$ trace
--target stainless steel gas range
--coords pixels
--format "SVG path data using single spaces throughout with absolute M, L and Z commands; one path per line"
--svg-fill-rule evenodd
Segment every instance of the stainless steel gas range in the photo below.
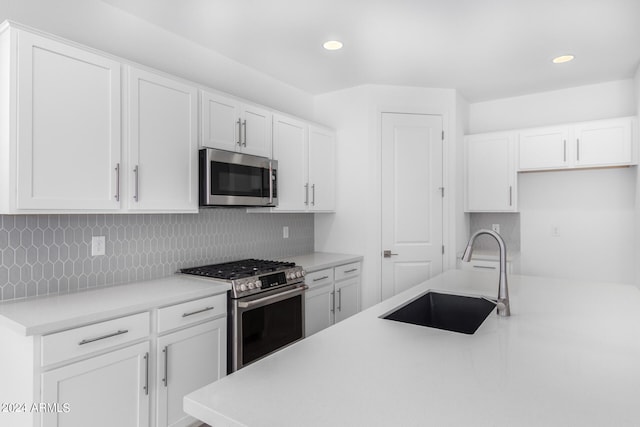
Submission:
M 294 263 L 251 259 L 239 261 L 182 269 L 182 273 L 196 275 L 230 283 L 231 289 L 228 294 L 228 373 L 233 372 L 275 351 L 304 338 L 305 299 L 304 292 L 309 287 L 304 284 L 305 271 Z

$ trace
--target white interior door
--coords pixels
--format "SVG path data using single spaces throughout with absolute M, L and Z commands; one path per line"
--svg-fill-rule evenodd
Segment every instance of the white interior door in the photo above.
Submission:
M 382 255 L 382 282 L 381 297 L 385 299 L 419 283 L 441 272 L 443 264 L 443 235 L 442 231 L 443 217 L 442 211 L 443 203 L 443 158 L 442 117 L 437 115 L 382 113 L 382 250 L 389 251 L 387 256 Z

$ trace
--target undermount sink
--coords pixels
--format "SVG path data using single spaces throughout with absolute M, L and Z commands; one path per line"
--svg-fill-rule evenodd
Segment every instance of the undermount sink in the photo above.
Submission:
M 478 328 L 488 316 L 496 308 L 496 303 L 482 297 L 464 296 L 434 292 L 430 291 L 387 314 L 381 318 L 407 323 L 469 334 L 474 334 Z

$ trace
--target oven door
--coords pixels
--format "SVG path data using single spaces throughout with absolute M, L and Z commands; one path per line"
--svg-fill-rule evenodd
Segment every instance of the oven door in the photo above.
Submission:
M 206 206 L 277 206 L 276 176 L 277 162 L 266 158 L 221 150 L 207 148 L 200 151 L 200 204 Z
M 230 324 L 229 363 L 228 371 L 233 372 L 279 349 L 304 338 L 305 298 L 304 292 L 308 287 L 303 284 L 283 288 L 255 296 L 237 299 L 231 302 Z

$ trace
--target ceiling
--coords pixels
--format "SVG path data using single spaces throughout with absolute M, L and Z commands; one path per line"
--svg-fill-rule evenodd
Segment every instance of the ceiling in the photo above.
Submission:
M 640 62 L 640 0 L 127 0 L 102 0 L 105 2 L 309 93 L 319 94 L 364 84 L 383 84 L 457 89 L 469 102 L 474 102 L 615 80 L 632 78 Z M 342 50 L 330 52 L 322 49 L 322 42 L 336 38 L 345 44 Z M 574 61 L 558 65 L 551 63 L 553 57 L 568 53 L 576 56 Z

